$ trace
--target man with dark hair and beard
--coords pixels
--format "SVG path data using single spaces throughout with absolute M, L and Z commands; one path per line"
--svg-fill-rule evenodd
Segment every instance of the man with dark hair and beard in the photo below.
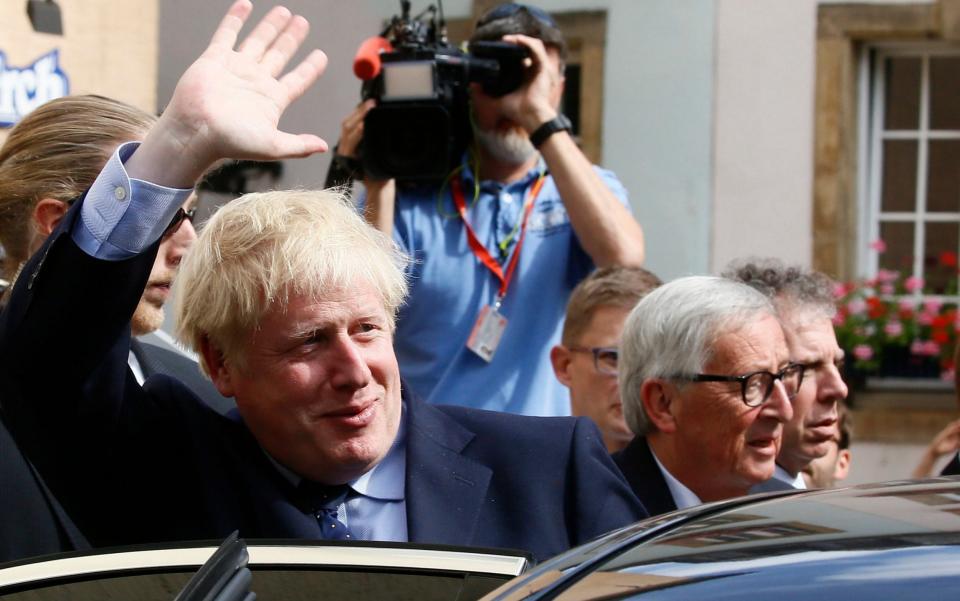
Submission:
M 525 83 L 517 90 L 496 99 L 474 84 L 470 87 L 474 142 L 461 163 L 441 185 L 397 186 L 394 180 L 365 180 L 365 217 L 417 259 L 410 269 L 411 297 L 400 313 L 394 344 L 404 380 L 414 393 L 432 403 L 457 404 L 530 415 L 569 415 L 568 396 L 553 375 L 548 349 L 559 342 L 566 301 L 575 285 L 595 268 L 614 265 L 639 266 L 644 258 L 643 232 L 629 210 L 625 190 L 612 173 L 591 165 L 569 133 L 570 122 L 558 111 L 564 84 L 565 40 L 552 17 L 536 7 L 512 3 L 499 5 L 480 18 L 471 41 L 500 40 L 526 47 L 530 56 Z M 362 135 L 363 117 L 375 104 L 368 100 L 344 120 L 338 154 L 354 158 Z

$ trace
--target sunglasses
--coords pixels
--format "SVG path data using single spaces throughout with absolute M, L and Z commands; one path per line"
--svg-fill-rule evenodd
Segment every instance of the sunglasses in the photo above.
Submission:
M 177 232 L 184 221 L 189 221 L 193 224 L 197 209 L 195 207 L 188 210 L 186 210 L 180 207 L 165 230 L 162 237 L 165 240 Z

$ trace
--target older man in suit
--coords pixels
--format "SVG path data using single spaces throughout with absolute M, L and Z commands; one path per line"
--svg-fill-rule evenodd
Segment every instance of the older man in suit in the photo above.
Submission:
M 631 311 L 622 336 L 619 371 L 621 396 L 627 423 L 637 436 L 625 449 L 613 457 L 652 516 L 699 503 L 746 495 L 750 487 L 771 477 L 784 425 L 792 416 L 791 398 L 795 396 L 802 380 L 802 368 L 790 362 L 783 332 L 770 300 L 746 285 L 719 278 L 691 277 L 675 280 L 650 293 Z
M 827 454 L 836 437 L 838 418 L 838 404 L 846 398 L 848 391 L 841 374 L 844 352 L 839 346 L 833 327 L 832 319 L 836 312 L 833 281 L 822 273 L 788 265 L 776 258 L 742 260 L 730 266 L 724 275 L 753 287 L 773 302 L 783 323 L 791 360 L 803 366 L 804 385 L 793 401 L 794 416 L 784 427 L 783 440 L 774 474 L 769 480 L 754 487 L 751 492 L 807 488 L 801 472 L 813 461 Z
M 184 217 L 178 207 L 204 169 L 222 157 L 275 159 L 309 155 L 327 148 L 317 136 L 285 134 L 276 128 L 281 113 L 321 74 L 326 58 L 317 50 L 284 76 L 279 75 L 306 35 L 307 22 L 280 7 L 269 12 L 236 51 L 237 34 L 252 8 L 247 0 L 238 0 L 226 15 L 205 53 L 185 72 L 166 111 L 141 144 L 120 147 L 87 194 L 29 264 L 14 291 L 0 327 L 1 364 L 20 413 L 46 479 L 93 544 L 222 536 L 237 528 L 246 537 L 354 538 L 522 548 L 541 559 L 645 515 L 604 451 L 598 431 L 588 420 L 524 418 L 459 408 L 430 407 L 403 393 L 392 345 L 394 316 L 406 293 L 402 256 L 387 238 L 363 222 L 346 200 L 333 193 L 289 192 L 250 195 L 225 207 L 211 220 L 182 269 L 177 314 L 181 336 L 196 350 L 219 392 L 236 400 L 239 413 L 231 420 L 207 408 L 177 380 L 160 375 L 138 387 L 126 368 L 130 316 L 147 280 L 157 245 Z M 55 379 L 46 378 L 35 357 L 56 344 L 69 359 Z M 90 295 L 64 300 L 82 282 L 96 282 Z M 76 329 L 68 341 L 58 335 L 68 323 Z

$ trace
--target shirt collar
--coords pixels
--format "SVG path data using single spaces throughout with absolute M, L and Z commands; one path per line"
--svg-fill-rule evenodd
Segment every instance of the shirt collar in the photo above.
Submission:
M 673 476 L 662 464 L 651 447 L 650 451 L 658 467 L 662 473 L 676 505 L 678 509 L 683 509 L 702 504 L 698 496 Z
M 376 499 L 400 501 L 404 499 L 405 478 L 406 426 L 407 407 L 403 401 L 400 422 L 395 440 L 387 454 L 374 468 L 348 483 L 353 492 L 359 495 Z M 302 477 L 280 463 L 261 447 L 268 460 L 286 480 L 296 487 L 300 484 Z
M 406 435 L 406 408 L 404 404 L 396 438 L 387 455 L 373 468 L 350 483 L 351 487 L 357 494 L 376 499 L 398 501 L 404 499 Z
M 798 473 L 795 477 L 790 475 L 789 473 L 778 464 L 776 463 L 773 478 L 788 484 L 794 488 L 803 490 L 807 488 L 802 473 Z

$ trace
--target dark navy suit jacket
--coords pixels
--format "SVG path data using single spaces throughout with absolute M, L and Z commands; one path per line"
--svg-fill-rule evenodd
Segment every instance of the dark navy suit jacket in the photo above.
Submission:
M 158 374 L 139 387 L 125 364 L 130 343 L 129 319 L 145 285 L 156 250 L 122 261 L 97 260 L 77 248 L 66 229 L 79 210 L 75 207 L 62 226 L 25 268 L 0 322 L 0 363 L 20 437 L 53 493 L 94 546 L 182 539 L 219 538 L 236 529 L 246 538 L 320 538 L 316 521 L 286 479 L 279 474 L 243 423 L 214 412 L 177 380 Z M 586 419 L 521 417 L 459 408 L 433 407 L 408 397 L 406 492 L 408 531 L 410 541 L 520 548 L 541 559 L 646 515 L 604 451 L 598 429 Z
M 163 374 L 176 378 L 184 384 L 200 398 L 206 404 L 221 414 L 227 414 L 235 408 L 234 400 L 222 396 L 210 380 L 201 374 L 198 363 L 192 359 L 174 350 L 135 338 L 131 342 L 131 350 L 139 363 L 145 379 L 158 374 Z
M 22 558 L 66 551 L 88 549 L 89 545 L 16 442 L 4 421 L 0 418 L 0 564 Z
M 645 436 L 636 436 L 624 449 L 613 454 L 613 459 L 624 475 L 634 493 L 640 500 L 652 517 L 678 509 L 665 479 L 656 462 Z

